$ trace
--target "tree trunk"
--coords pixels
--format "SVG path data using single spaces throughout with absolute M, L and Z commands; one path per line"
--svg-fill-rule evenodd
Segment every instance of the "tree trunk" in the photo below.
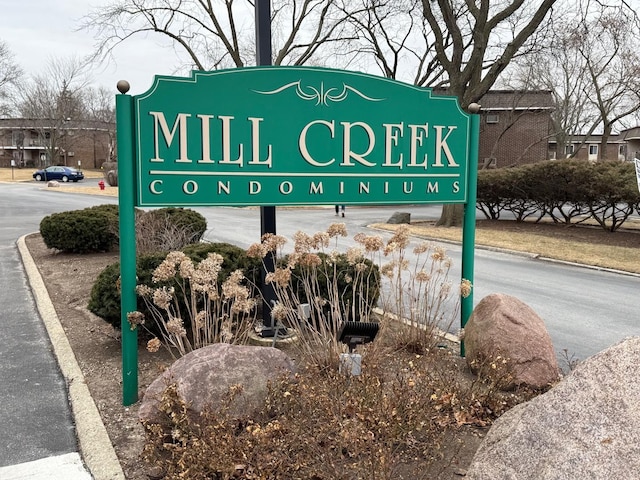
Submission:
M 462 226 L 464 210 L 464 204 L 444 204 L 442 210 L 441 215 L 439 219 L 436 223 L 436 226 L 453 227 L 457 227 Z
M 601 141 L 599 149 L 598 161 L 604 161 L 609 160 L 607 151 L 608 141 L 611 135 L 612 127 L 611 123 L 605 123 L 603 130 L 603 133 L 601 137 Z M 617 161 L 617 154 L 615 158 Z

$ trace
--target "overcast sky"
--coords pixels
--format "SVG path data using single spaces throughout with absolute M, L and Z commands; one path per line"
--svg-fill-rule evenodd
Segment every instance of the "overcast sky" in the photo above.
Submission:
M 107 3 L 107 0 L 0 0 L 0 39 L 6 43 L 27 76 L 37 74 L 51 58 L 65 59 L 74 56 L 83 57 L 92 53 L 95 40 L 88 31 L 78 31 L 81 17 L 89 12 L 91 7 Z M 102 85 L 117 92 L 115 86 L 118 80 L 127 79 L 131 85 L 130 94 L 137 94 L 145 91 L 151 86 L 154 74 L 173 75 L 176 68 L 180 63 L 173 49 L 159 44 L 160 35 L 147 38 L 130 39 L 124 44 L 117 47 L 114 53 L 115 61 L 95 68 L 92 74 L 92 84 Z

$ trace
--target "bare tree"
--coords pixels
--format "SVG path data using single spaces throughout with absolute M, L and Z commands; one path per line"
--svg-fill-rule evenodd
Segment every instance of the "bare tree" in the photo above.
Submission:
M 433 34 L 422 13 L 422 0 L 363 0 L 358 9 L 352 10 L 353 3 L 343 6 L 345 16 L 356 40 L 351 43 L 351 48 L 336 53 L 346 58 L 350 66 L 356 65 L 360 70 L 370 70 L 372 63 L 386 77 L 409 82 L 415 85 L 427 87 L 439 87 L 446 78 L 441 65 L 437 60 L 435 53 Z
M 589 135 L 599 127 L 602 128 L 601 144 L 598 154 L 598 160 L 607 160 L 607 144 L 614 127 L 620 120 L 640 110 L 640 55 L 637 49 L 637 39 L 640 32 L 636 27 L 634 12 L 627 9 L 624 5 L 612 7 L 599 4 L 597 10 L 580 24 L 573 32 L 576 47 L 586 66 L 585 73 L 589 81 L 585 94 L 593 107 L 598 113 L 598 117 L 589 130 Z
M 115 99 L 112 91 L 104 87 L 94 88 L 91 87 L 84 90 L 82 95 L 83 117 L 83 127 L 77 134 L 84 136 L 93 146 L 93 168 L 100 168 L 99 161 L 98 152 L 107 152 L 105 160 L 109 162 L 115 161 L 115 145 L 116 141 L 115 118 Z
M 466 108 L 470 103 L 477 102 L 491 88 L 508 65 L 515 57 L 539 48 L 545 19 L 550 17 L 549 13 L 557 0 L 545 0 L 534 2 L 519 0 L 492 2 L 485 0 L 478 2 L 470 0 L 423 0 L 424 15 L 434 33 L 436 57 L 448 76 L 448 92 L 457 97 L 462 107 Z
M 637 21 L 637 15 L 623 3 L 607 5 L 597 2 L 589 2 L 572 17 L 554 24 L 553 40 L 546 49 L 517 62 L 518 66 L 514 78 L 518 86 L 533 81 L 537 87 L 550 89 L 554 94 L 555 110 L 552 115 L 558 155 L 573 157 L 586 142 L 590 135 L 597 131 L 603 132 L 598 157 L 603 161 L 607 154 L 607 143 L 614 127 L 628 117 L 634 119 L 640 108 L 640 57 L 635 46 L 640 31 Z
M 570 157 L 574 155 L 569 147 L 578 138 L 593 125 L 597 116 L 589 104 L 589 98 L 585 94 L 589 80 L 585 74 L 586 64 L 581 54 L 576 50 L 574 40 L 570 33 L 579 19 L 574 18 L 556 22 L 548 47 L 534 54 L 517 59 L 509 76 L 502 81 L 508 88 L 526 90 L 549 90 L 553 96 L 554 110 L 551 115 L 552 125 L 552 136 L 556 141 L 556 152 L 559 157 Z
M 82 100 L 84 113 L 83 118 L 87 120 L 115 123 L 115 105 L 114 96 L 112 91 L 104 87 L 95 88 L 89 87 L 83 91 Z
M 0 41 L 0 115 L 4 116 L 9 114 L 12 109 L 10 101 L 20 80 L 23 73 L 22 70 L 15 61 L 14 56 L 4 41 Z
M 68 59 L 51 59 L 44 72 L 24 84 L 19 91 L 18 111 L 23 118 L 31 119 L 44 145 L 49 162 L 58 163 L 67 163 L 67 153 L 73 149 L 73 134 L 78 130 L 74 126 L 85 117 L 85 110 L 83 102 L 83 95 L 89 81 L 85 70 L 85 66 L 78 58 L 73 57 Z
M 515 56 L 535 48 L 539 44 L 537 36 L 548 13 L 557 0 L 542 0 L 531 2 L 523 0 L 482 1 L 462 0 L 422 0 L 423 19 L 414 15 L 419 4 L 410 0 L 357 0 L 273 0 L 272 7 L 273 63 L 277 65 L 325 64 L 341 60 L 343 65 L 352 65 L 361 57 L 359 49 L 364 48 L 386 76 L 397 78 L 406 59 L 414 61 L 413 83 L 420 85 L 443 84 L 466 107 L 486 93 Z M 150 32 L 158 33 L 169 39 L 188 55 L 190 66 L 203 70 L 254 64 L 253 2 L 248 0 L 117 0 L 106 7 L 99 7 L 84 19 L 83 28 L 98 31 L 97 58 L 107 58 L 116 46 L 133 36 Z M 452 224 L 451 219 L 443 224 Z
M 250 0 L 118 0 L 108 5 L 97 7 L 82 21 L 82 28 L 95 31 L 99 40 L 97 46 L 96 58 L 104 59 L 110 56 L 116 46 L 134 36 L 151 32 L 159 34 L 167 38 L 190 58 L 187 65 L 182 66 L 202 70 L 211 70 L 255 64 L 254 3 Z M 271 7 L 274 50 L 273 65 L 302 65 L 331 54 L 328 44 L 350 40 L 341 27 L 345 19 L 337 5 L 339 0 L 274 0 Z
M 484 0 L 478 2 L 471 0 L 423 0 L 423 13 L 434 35 L 434 43 L 436 58 L 446 73 L 448 92 L 457 97 L 462 108 L 467 108 L 469 104 L 479 101 L 482 96 L 487 93 L 515 57 L 539 48 L 540 39 L 545 31 L 545 19 L 550 17 L 549 13 L 557 0 L 545 0 L 530 2 L 523 0 L 510 0 L 495 2 Z M 458 226 L 462 224 L 463 209 L 461 205 L 447 205 L 443 206 L 441 216 L 436 224 L 440 226 Z

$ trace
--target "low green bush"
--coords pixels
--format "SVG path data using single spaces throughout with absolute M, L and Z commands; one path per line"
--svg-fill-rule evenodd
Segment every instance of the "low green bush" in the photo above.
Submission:
M 523 221 L 530 217 L 538 221 L 546 217 L 550 218 L 553 222 L 570 224 L 594 221 L 604 229 L 613 232 L 620 228 L 632 213 L 640 210 L 640 196 L 638 192 L 634 165 L 630 162 L 605 161 L 593 163 L 586 161 L 571 159 L 539 162 L 508 169 L 483 170 L 478 173 L 477 198 L 477 208 L 485 214 L 486 218 L 496 220 L 504 212 L 514 216 L 517 221 Z
M 213 252 L 220 254 L 223 258 L 223 262 L 221 271 L 217 282 L 221 283 L 234 271 L 239 269 L 242 270 L 249 283 L 259 286 L 261 273 L 262 263 L 257 259 L 247 257 L 245 250 L 232 244 L 221 242 L 200 242 L 200 243 L 189 245 L 181 250 L 196 263 L 198 263 Z
M 354 303 L 365 306 L 366 312 L 359 312 L 367 314 L 376 306 L 380 293 L 380 275 L 378 266 L 367 259 L 362 259 L 367 268 L 358 274 L 356 265 L 349 263 L 346 254 L 337 254 L 332 262 L 330 256 L 324 253 L 317 253 L 323 263 L 318 266 L 310 267 L 316 272 L 310 275 L 307 267 L 296 265 L 292 272 L 291 279 L 291 291 L 298 296 L 300 303 L 309 303 L 312 308 L 322 308 L 324 318 L 330 318 L 332 305 L 327 303 L 321 306 L 317 299 L 307 298 L 304 283 L 313 276 L 317 276 L 317 289 L 314 293 L 322 299 L 329 300 L 333 296 L 330 292 L 335 286 L 343 321 L 360 319 L 354 318 L 351 309 Z M 363 289 L 354 293 L 354 280 L 357 276 L 363 279 Z M 281 263 L 287 265 L 289 259 L 286 255 Z M 356 317 L 360 309 L 356 308 Z M 356 294 L 360 298 L 355 298 Z
M 151 210 L 149 214 L 157 216 L 163 216 L 170 220 L 170 223 L 183 230 L 192 237 L 192 243 L 198 242 L 202 239 L 207 227 L 206 219 L 199 213 L 190 209 L 169 207 L 156 210 Z
M 120 263 L 115 263 L 108 266 L 101 272 L 92 288 L 88 309 L 109 323 L 117 329 L 121 327 L 121 310 L 120 305 L 121 299 L 119 287 L 120 269 Z M 184 253 L 197 264 L 210 253 L 218 253 L 223 257 L 224 261 L 218 282 L 223 282 L 231 272 L 237 269 L 242 269 L 251 283 L 259 279 L 259 267 L 255 261 L 248 259 L 244 250 L 231 244 L 223 243 L 201 243 L 187 246 L 183 249 Z M 136 268 L 137 284 L 143 284 L 154 288 L 161 285 L 152 283 L 153 271 L 159 266 L 166 257 L 167 251 L 138 256 Z M 152 317 L 142 298 L 138 296 L 137 303 L 137 310 L 143 313 L 148 318 Z M 189 315 L 183 310 L 183 318 L 186 328 L 188 328 Z M 153 322 L 148 322 L 147 326 L 153 331 Z
M 118 243 L 117 228 L 117 213 L 114 220 L 114 215 L 110 208 L 98 208 L 94 208 L 56 213 L 43 218 L 40 224 L 40 232 L 47 247 L 70 253 L 81 253 L 102 252 L 111 250 Z
M 47 247 L 71 253 L 87 253 L 113 250 L 119 243 L 119 207 L 115 204 L 105 204 L 84 209 L 57 213 L 46 217 L 41 221 L 40 230 L 44 241 Z M 136 210 L 136 236 L 138 251 L 142 253 L 180 249 L 186 245 L 199 242 L 207 229 L 206 219 L 199 213 L 193 210 L 181 208 L 163 208 L 149 211 Z
M 144 254 L 162 251 L 174 251 L 181 250 L 187 245 L 198 243 L 206 231 L 207 226 L 206 219 L 200 214 L 192 210 L 180 208 L 163 208 L 155 210 L 136 212 L 136 248 L 138 253 Z
M 93 313 L 112 325 L 117 329 L 120 329 L 121 323 L 121 315 L 120 274 L 120 263 L 116 262 L 106 267 L 98 276 L 92 288 L 89 302 L 87 308 Z M 136 270 L 137 280 L 139 284 L 152 285 L 152 276 L 153 272 L 162 262 L 166 256 L 166 252 L 146 255 L 138 256 L 136 266 Z M 146 308 L 142 298 L 137 298 L 137 309 L 145 314 L 149 313 Z

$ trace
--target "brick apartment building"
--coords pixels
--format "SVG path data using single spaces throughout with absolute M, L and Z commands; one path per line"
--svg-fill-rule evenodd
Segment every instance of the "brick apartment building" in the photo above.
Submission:
M 487 93 L 481 100 L 481 114 L 479 156 L 479 168 L 498 168 L 572 157 L 579 160 L 598 161 L 602 140 L 602 135 L 574 135 L 561 152 L 559 152 L 551 120 L 551 115 L 554 109 L 553 99 L 550 91 L 527 91 L 495 90 Z M 609 161 L 630 161 L 634 158 L 640 158 L 640 127 L 634 127 L 608 137 L 604 158 Z
M 64 165 L 86 169 L 99 169 L 115 149 L 115 124 L 110 122 L 92 121 L 74 121 L 70 119 L 63 121 L 13 118 L 9 119 L 0 119 L 0 167 L 9 167 L 13 165 L 20 167 L 41 168 L 51 165 Z
M 480 99 L 481 109 L 479 152 L 479 168 L 502 168 L 538 162 L 549 158 L 549 141 L 552 136 L 553 129 L 551 121 L 551 114 L 554 108 L 553 99 L 550 91 L 529 91 L 495 90 L 489 92 Z
M 592 162 L 598 161 L 601 147 L 602 135 L 574 135 L 565 147 L 563 152 L 558 152 L 555 139 L 551 139 L 549 143 L 549 155 L 550 159 L 559 159 L 571 157 L 580 160 L 588 160 Z M 627 143 L 623 134 L 613 134 L 608 137 L 605 155 L 602 157 L 609 161 L 614 160 L 623 161 L 628 160 L 627 155 Z

